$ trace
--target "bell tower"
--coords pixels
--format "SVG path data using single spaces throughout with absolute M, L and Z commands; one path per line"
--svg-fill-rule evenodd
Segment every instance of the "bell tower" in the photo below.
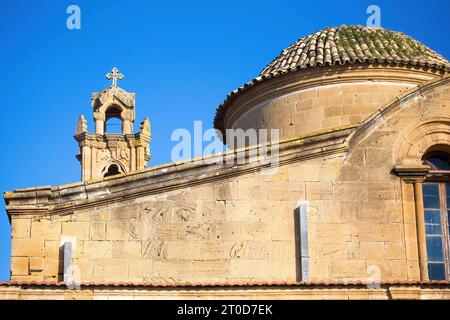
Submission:
M 95 124 L 95 133 L 87 132 L 87 122 L 82 114 L 79 118 L 75 138 L 79 145 L 79 151 L 77 158 L 81 164 L 81 170 L 82 182 L 143 169 L 150 159 L 149 143 L 151 139 L 150 121 L 147 117 L 142 121 L 138 132 L 133 135 L 133 126 L 135 118 L 135 93 L 130 93 L 117 86 L 117 80 L 123 80 L 123 76 L 115 66 L 105 77 L 113 81 L 111 86 L 99 92 L 93 93 L 91 102 Z M 108 133 L 110 119 L 120 122 L 120 131 L 115 133 Z

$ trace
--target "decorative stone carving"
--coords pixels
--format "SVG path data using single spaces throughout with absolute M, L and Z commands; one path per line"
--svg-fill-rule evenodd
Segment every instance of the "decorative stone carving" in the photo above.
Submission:
M 112 159 L 111 150 L 107 149 L 100 149 L 102 150 L 97 150 L 96 157 L 96 162 L 98 163 L 102 162 L 109 161 Z
M 106 174 L 105 167 L 110 165 L 112 160 L 120 163 L 120 169 L 112 172 L 126 173 L 132 170 L 140 170 L 144 168 L 150 159 L 150 152 L 148 144 L 151 139 L 150 128 L 150 122 L 147 117 L 140 123 L 140 131 L 133 135 L 133 125 L 135 118 L 135 94 L 128 92 L 121 88 L 117 87 L 117 81 L 123 78 L 122 74 L 118 73 L 118 69 L 114 68 L 107 78 L 113 81 L 112 86 L 105 89 L 92 95 L 92 107 L 94 112 L 95 128 L 95 134 L 87 132 L 87 123 L 82 115 L 78 121 L 77 130 L 75 137 L 80 147 L 79 153 L 77 157 L 81 162 L 82 168 L 82 180 L 86 181 L 103 177 Z M 112 118 L 119 118 L 122 122 L 122 130 L 121 134 L 111 134 L 105 133 L 106 129 L 105 122 Z M 144 148 L 138 151 L 138 148 Z
M 128 162 L 130 159 L 130 150 L 124 147 L 119 147 L 117 150 L 117 156 L 118 160 L 124 160 Z
M 76 134 L 78 134 L 82 133 L 87 132 L 87 122 L 82 114 L 81 116 L 80 114 L 79 120 L 78 118 L 77 129 Z

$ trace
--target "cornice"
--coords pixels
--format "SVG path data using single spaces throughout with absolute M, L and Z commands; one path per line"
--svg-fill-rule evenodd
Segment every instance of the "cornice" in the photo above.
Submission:
M 425 179 L 426 175 L 430 172 L 431 168 L 429 166 L 423 165 L 398 165 L 394 167 L 394 172 L 403 180 L 410 183 L 421 182 Z
M 277 160 L 279 166 L 314 158 L 343 154 L 347 151 L 347 138 L 355 128 L 354 125 L 320 132 L 291 139 L 233 150 L 219 155 L 212 155 L 181 162 L 176 162 L 99 180 L 53 187 L 48 186 L 35 188 L 20 189 L 4 194 L 8 215 L 19 214 L 34 214 L 38 215 L 69 214 L 77 210 L 85 209 L 121 201 L 209 183 L 247 174 L 270 168 L 271 161 Z M 253 151 L 261 148 L 269 150 L 269 155 L 265 162 L 257 161 Z M 246 159 L 245 164 L 238 164 L 236 159 Z M 279 153 L 278 157 L 273 153 L 278 147 Z

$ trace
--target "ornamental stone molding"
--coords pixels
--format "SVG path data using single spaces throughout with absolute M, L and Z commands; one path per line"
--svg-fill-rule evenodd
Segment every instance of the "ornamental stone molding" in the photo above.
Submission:
M 118 73 L 118 69 L 114 68 L 110 74 L 107 74 L 107 78 L 113 80 L 113 85 L 99 92 L 93 94 L 91 103 L 93 111 L 93 116 L 95 123 L 95 133 L 89 133 L 87 130 L 87 123 L 83 116 L 80 116 L 77 126 L 75 137 L 79 145 L 79 154 L 76 156 L 81 163 L 82 169 L 82 181 L 86 181 L 103 177 L 106 175 L 121 174 L 143 169 L 147 164 L 151 157 L 149 149 L 149 141 L 151 140 L 150 123 L 147 117 L 141 124 L 139 132 L 133 135 L 133 125 L 135 118 L 135 94 L 128 92 L 117 86 L 117 81 L 123 78 L 122 74 Z M 113 118 L 121 120 L 121 133 L 107 133 L 107 121 Z

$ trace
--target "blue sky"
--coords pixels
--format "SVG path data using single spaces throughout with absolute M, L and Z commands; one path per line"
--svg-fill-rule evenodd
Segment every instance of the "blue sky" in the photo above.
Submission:
M 64 184 L 80 180 L 80 166 L 76 159 L 77 145 L 73 137 L 78 116 L 82 113 L 86 116 L 91 132 L 93 127 L 90 99 L 92 93 L 110 85 L 103 75 L 116 65 L 126 77 L 118 84 L 129 91 L 136 92 L 136 119 L 138 123 L 148 114 L 152 125 L 152 165 L 170 162 L 170 152 L 175 143 L 170 140 L 172 131 L 177 128 L 192 129 L 194 120 L 202 120 L 204 129 L 211 128 L 215 110 L 228 93 L 257 75 L 280 51 L 299 38 L 328 26 L 338 26 L 344 24 L 365 24 L 368 16 L 365 11 L 370 4 L 380 5 L 383 27 L 408 34 L 450 59 L 450 37 L 448 33 L 450 0 L 428 0 L 424 9 L 424 1 L 286 1 L 179 1 L 47 0 L 33 1 L 0 1 L 0 83 L 3 115 L 0 128 L 0 188 L 1 192 L 23 187 Z M 0 200 L 0 280 L 9 280 L 10 228 L 4 206 L 4 202 Z M 66 9 L 71 3 L 81 7 L 81 30 L 67 30 L 66 25 Z

